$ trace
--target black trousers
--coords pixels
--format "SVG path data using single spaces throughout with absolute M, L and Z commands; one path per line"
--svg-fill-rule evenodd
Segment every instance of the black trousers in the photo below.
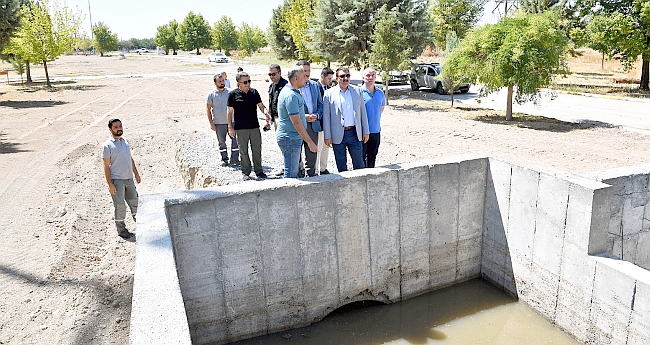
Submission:
M 378 149 L 380 144 L 380 133 L 369 133 L 369 140 L 363 144 L 363 158 L 366 168 L 374 168 L 375 166 L 376 157 L 378 153 Z

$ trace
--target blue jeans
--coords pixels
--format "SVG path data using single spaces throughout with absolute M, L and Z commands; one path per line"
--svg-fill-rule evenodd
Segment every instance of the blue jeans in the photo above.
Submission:
M 332 144 L 338 172 L 347 171 L 347 162 L 346 147 L 351 157 L 354 170 L 365 168 L 365 164 L 363 160 L 363 142 L 358 139 L 355 128 L 349 130 L 345 130 L 343 138 L 340 144 Z
M 291 138 L 287 137 L 281 137 L 277 138 L 277 142 L 280 148 L 283 155 L 284 161 L 284 178 L 296 178 L 298 174 L 299 168 L 299 163 L 301 154 L 301 150 L 303 142 L 302 138 L 298 139 Z

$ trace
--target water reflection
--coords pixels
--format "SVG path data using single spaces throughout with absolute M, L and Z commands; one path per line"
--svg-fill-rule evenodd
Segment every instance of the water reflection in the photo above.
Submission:
M 471 281 L 433 292 L 398 303 L 390 305 L 376 305 L 364 308 L 333 313 L 321 321 L 310 326 L 241 341 L 231 344 L 244 345 L 298 344 L 303 345 L 366 345 L 383 344 L 396 345 L 419 344 L 455 344 L 460 345 L 473 344 L 526 345 L 547 344 L 579 344 L 569 337 L 526 306 L 481 279 Z

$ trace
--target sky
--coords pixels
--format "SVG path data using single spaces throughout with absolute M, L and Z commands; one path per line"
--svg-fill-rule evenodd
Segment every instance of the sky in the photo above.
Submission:
M 113 33 L 117 33 L 119 40 L 150 38 L 155 37 L 158 26 L 163 25 L 174 19 L 180 23 L 190 11 L 202 15 L 207 22 L 212 26 L 224 15 L 229 16 L 237 27 L 244 22 L 265 30 L 268 26 L 273 9 L 277 8 L 284 0 L 247 0 L 243 1 L 231 0 L 160 0 L 156 1 L 120 0 L 60 0 L 61 4 L 65 3 L 70 8 L 78 7 L 85 17 L 83 24 L 83 29 L 90 38 L 90 26 L 89 3 L 93 23 L 101 21 L 105 23 Z
M 132 0 L 60 0 L 61 5 L 64 1 L 69 8 L 78 7 L 85 17 L 83 21 L 83 29 L 90 38 L 90 19 L 94 23 L 101 21 L 105 23 L 113 33 L 118 33 L 118 40 L 127 40 L 131 38 L 154 38 L 157 31 L 157 27 L 167 23 L 173 19 L 180 23 L 190 11 L 203 16 L 211 26 L 223 15 L 229 16 L 237 27 L 245 22 L 264 30 L 267 28 L 273 10 L 283 3 L 283 0 L 247 0 L 243 1 L 231 0 L 158 0 L 157 2 Z M 492 13 L 496 5 L 496 0 L 491 0 L 486 3 L 483 18 L 480 24 L 494 22 L 498 17 Z

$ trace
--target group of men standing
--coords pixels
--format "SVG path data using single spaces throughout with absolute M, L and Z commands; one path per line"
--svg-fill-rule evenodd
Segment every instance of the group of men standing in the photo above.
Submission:
M 276 64 L 269 66 L 269 73 L 272 83 L 269 87 L 269 98 L 271 113 L 271 121 L 276 124 L 276 138 L 283 153 L 285 164 L 284 177 L 301 177 L 301 151 L 299 143 L 301 140 L 305 155 L 305 169 L 307 176 L 328 174 L 327 165 L 329 147 L 333 148 L 338 172 L 347 171 L 347 153 L 351 156 L 353 168 L 374 167 L 380 141 L 380 120 L 385 104 L 385 95 L 380 89 L 375 87 L 376 71 L 369 67 L 362 72 L 364 84 L 361 88 L 350 85 L 350 73 L 348 67 L 341 67 L 334 71 L 327 67 L 322 70 L 319 82 L 310 80 L 310 62 L 302 60 L 287 72 L 288 81 L 282 78 L 280 66 Z M 336 75 L 337 85 L 330 87 L 333 75 Z M 312 143 L 316 143 L 317 151 L 313 151 Z M 293 145 L 289 144 L 290 139 L 294 141 Z

